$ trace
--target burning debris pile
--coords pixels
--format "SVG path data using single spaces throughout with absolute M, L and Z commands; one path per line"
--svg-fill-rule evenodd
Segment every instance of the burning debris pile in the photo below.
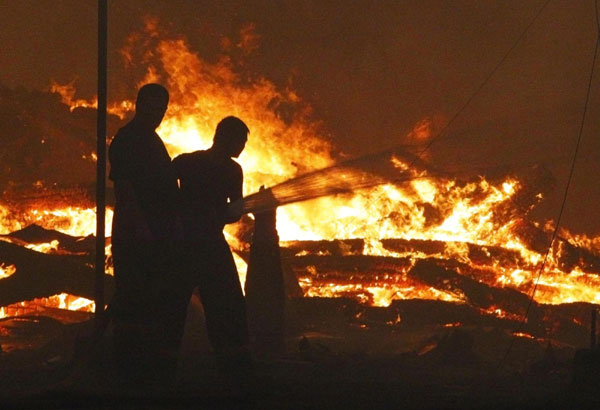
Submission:
M 26 314 L 41 310 L 45 307 L 53 307 L 72 310 L 92 311 L 94 307 L 93 299 L 94 289 L 94 277 L 92 263 L 92 253 L 95 246 L 95 237 L 74 237 L 57 231 L 45 229 L 37 225 L 31 225 L 26 228 L 7 235 L 0 235 L 0 252 L 2 263 L 2 278 L 0 282 L 0 299 L 2 306 L 1 315 L 8 316 Z M 111 294 L 114 286 L 112 275 L 105 275 L 105 287 Z
M 277 209 L 277 225 L 284 268 L 295 275 L 304 298 L 345 298 L 353 301 L 357 315 L 366 306 L 385 308 L 391 313 L 383 323 L 411 323 L 410 314 L 422 317 L 411 306 L 417 301 L 438 307 L 440 324 L 455 325 L 469 316 L 516 323 L 522 320 L 549 245 L 553 223 L 541 224 L 529 220 L 529 212 L 549 193 L 553 184 L 550 174 L 538 167 L 500 178 L 458 177 L 434 169 L 424 161 L 411 161 L 400 155 L 390 155 L 386 163 L 361 160 L 336 175 L 342 179 L 355 175 L 358 182 L 367 175 L 378 180 L 377 186 L 331 191 L 334 195 L 288 204 Z M 245 196 L 258 191 L 260 186 L 289 186 L 287 181 L 333 165 L 335 148 L 324 139 L 324 126 L 311 118 L 310 110 L 292 89 L 281 90 L 264 78 L 250 80 L 237 74 L 227 58 L 210 64 L 192 53 L 182 38 L 163 39 L 152 20 L 146 26 L 153 51 L 137 51 L 139 36 L 132 36 L 123 54 L 128 62 L 142 60 L 150 67 L 141 82 L 162 81 L 172 93 L 168 112 L 158 131 L 172 156 L 210 146 L 215 122 L 231 113 L 244 119 L 251 131 L 246 151 L 239 158 L 245 174 Z M 4 197 L 0 206 L 0 275 L 0 302 L 4 315 L 18 313 L 18 309 L 8 310 L 5 306 L 34 298 L 91 296 L 91 243 L 95 216 L 88 195 L 91 178 L 89 170 L 74 173 L 77 164 L 52 157 L 52 162 L 61 172 L 49 168 L 18 185 L 18 171 L 3 172 L 10 180 L 2 181 Z M 577 302 L 596 303 L 600 302 L 600 239 L 576 236 L 563 229 L 549 251 L 548 260 L 540 279 L 528 321 L 531 332 L 541 336 L 554 318 L 567 327 L 587 322 L 580 310 L 550 306 Z M 240 274 L 244 279 L 249 252 L 248 223 L 229 226 L 228 239 L 235 252 Z M 86 141 L 82 147 L 71 144 L 71 153 L 88 165 L 93 165 L 90 142 L 93 131 L 84 137 L 64 130 L 59 133 L 48 132 L 47 146 L 59 146 L 63 134 Z M 53 91 L 62 95 L 62 116 L 81 116 L 94 103 L 76 100 L 72 89 L 55 85 Z M 114 102 L 114 126 L 131 114 L 131 101 Z M 430 137 L 420 122 L 418 136 L 423 141 Z M 72 182 L 63 192 L 48 173 L 56 180 Z M 27 138 L 27 131 L 22 127 L 20 138 Z M 36 303 L 56 303 L 50 298 Z M 58 96 L 53 95 L 51 103 L 56 105 Z M 105 282 L 110 286 L 112 279 L 108 274 Z M 113 217 L 109 209 L 107 227 Z
M 422 237 L 399 232 L 397 237 L 319 239 L 315 240 L 284 240 L 280 241 L 282 260 L 288 278 L 296 278 L 301 291 L 286 283 L 289 296 L 353 299 L 350 316 L 360 323 L 361 312 L 368 306 L 385 308 L 387 312 L 379 322 L 392 326 L 410 323 L 420 317 L 423 322 L 433 321 L 441 326 L 457 326 L 467 323 L 490 323 L 516 329 L 528 310 L 530 295 L 550 240 L 549 229 L 527 221 L 526 213 L 541 197 L 514 179 L 505 180 L 499 187 L 480 179 L 479 183 L 465 183 L 424 176 L 398 185 L 390 184 L 337 197 L 317 199 L 311 202 L 355 200 L 382 199 L 373 193 L 394 192 L 401 198 L 396 211 L 388 214 L 387 218 L 397 217 L 403 222 L 391 221 L 403 229 L 417 223 L 428 227 L 415 232 Z M 77 237 L 32 225 L 24 229 L 1 236 L 0 253 L 5 279 L 0 280 L 0 298 L 3 306 L 36 298 L 48 298 L 61 293 L 90 298 L 93 290 L 91 260 L 94 239 L 92 235 Z M 600 258 L 592 247 L 583 245 L 563 232 L 549 251 L 549 261 L 540 281 L 524 328 L 531 337 L 545 337 L 550 327 L 572 343 L 586 337 L 587 312 L 557 305 L 572 302 L 596 303 Z M 229 238 L 236 252 L 240 275 L 244 278 L 249 255 L 248 235 L 252 220 L 246 217 L 244 222 L 232 228 Z M 440 204 L 432 201 L 426 209 L 423 204 L 407 201 L 428 183 L 431 189 L 445 189 L 450 198 L 456 189 L 465 193 L 450 207 L 443 199 Z M 436 239 L 436 230 L 448 229 L 450 221 L 455 228 L 471 222 L 482 233 L 481 238 L 466 230 L 467 239 L 460 242 L 459 237 Z M 427 318 L 413 308 L 416 301 L 427 301 L 431 317 Z M 25 303 L 4 309 L 4 315 L 27 312 Z M 421 220 L 411 221 L 406 209 L 416 208 Z M 547 180 L 544 172 L 534 171 L 531 181 Z M 90 309 L 92 301 L 71 302 L 72 310 L 83 303 Z M 106 275 L 106 286 L 112 288 L 112 276 Z M 48 299 L 30 304 L 57 303 Z M 289 234 L 278 224 L 280 236 Z M 434 217 L 424 216 L 424 208 Z M 385 224 L 382 214 L 377 217 Z M 293 204 L 298 207 L 311 205 Z M 355 229 L 367 229 L 358 225 Z

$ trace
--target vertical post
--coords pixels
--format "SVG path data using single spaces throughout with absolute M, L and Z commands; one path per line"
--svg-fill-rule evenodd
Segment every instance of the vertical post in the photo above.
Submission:
M 98 79 L 97 139 L 96 217 L 95 292 L 95 315 L 97 328 L 101 326 L 104 310 L 105 239 L 105 209 L 106 201 L 105 197 L 106 159 L 106 135 L 107 81 L 107 0 L 98 0 Z
M 596 336 L 597 312 L 597 311 L 595 307 L 593 307 L 591 313 L 591 323 L 590 342 L 590 346 L 592 350 L 596 348 L 596 341 L 597 343 Z

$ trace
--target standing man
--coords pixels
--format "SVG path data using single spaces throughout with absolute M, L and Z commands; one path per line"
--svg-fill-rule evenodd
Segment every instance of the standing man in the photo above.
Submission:
M 181 298 L 177 285 L 182 282 L 175 277 L 177 272 L 174 250 L 181 235 L 181 226 L 176 214 L 177 182 L 172 170 L 170 157 L 162 141 L 155 131 L 163 119 L 169 100 L 169 94 L 163 86 L 156 84 L 146 84 L 138 91 L 135 117 L 118 131 L 110 146 L 109 157 L 111 168 L 109 178 L 114 182 L 115 204 L 112 233 L 112 251 L 114 262 L 116 290 L 113 306 L 114 341 L 116 366 L 123 383 L 132 383 L 132 387 L 151 387 L 173 378 L 182 330 L 173 325 L 183 321 L 173 321 L 168 318 L 175 311 L 180 311 L 179 305 L 188 303 Z
M 245 302 L 232 253 L 223 235 L 223 229 L 226 224 L 237 221 L 241 216 L 241 201 L 236 201 L 242 198 L 243 172 L 239 164 L 232 159 L 238 157 L 245 147 L 249 130 L 245 123 L 237 117 L 229 116 L 217 123 L 212 148 L 181 155 L 174 159 L 173 166 L 179 180 L 182 200 L 181 214 L 185 234 L 188 271 L 198 287 L 205 314 L 208 337 L 222 369 L 227 375 L 244 377 L 250 363 L 249 344 Z

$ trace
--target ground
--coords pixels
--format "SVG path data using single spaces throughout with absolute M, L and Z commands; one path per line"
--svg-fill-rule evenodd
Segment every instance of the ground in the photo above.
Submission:
M 0 360 L 0 388 L 2 408 L 19 409 L 52 409 L 75 408 L 98 409 L 403 409 L 522 409 L 526 408 L 565 409 L 600 408 L 600 396 L 594 371 L 573 365 L 577 346 L 541 338 L 515 337 L 507 327 L 484 318 L 451 325 L 393 316 L 389 308 L 363 308 L 348 300 L 334 299 L 299 299 L 288 304 L 286 353 L 277 357 L 256 359 L 253 379 L 246 388 L 227 382 L 218 372 L 205 335 L 202 311 L 197 300 L 192 299 L 179 364 L 178 378 L 173 387 L 159 388 L 141 393 L 123 389 L 110 382 L 110 330 L 96 343 L 89 343 L 94 321 L 85 315 L 49 310 L 43 316 L 5 319 L 0 322 L 0 340 L 3 350 Z M 421 309 L 426 312 L 430 304 L 424 302 Z

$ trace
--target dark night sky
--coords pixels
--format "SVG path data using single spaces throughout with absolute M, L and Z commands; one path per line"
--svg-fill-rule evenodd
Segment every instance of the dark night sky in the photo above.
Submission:
M 442 125 L 467 101 L 546 0 L 478 1 L 474 0 L 354 1 L 182 1 L 133 0 L 109 3 L 109 100 L 131 98 L 134 86 L 119 54 L 129 33 L 141 29 L 143 16 L 156 16 L 170 32 L 184 35 L 200 57 L 214 61 L 221 51 L 219 44 L 223 37 L 234 37 L 245 24 L 253 23 L 260 38 L 258 49 L 245 59 L 245 70 L 262 75 L 281 87 L 291 83 L 305 101 L 314 107 L 314 117 L 323 121 L 336 146 L 345 154 L 352 156 L 399 143 L 415 123 L 425 118 L 436 118 Z M 467 172 L 486 167 L 522 168 L 537 162 L 546 166 L 558 180 L 552 196 L 538 209 L 539 217 L 557 217 L 581 117 L 596 33 L 593 1 L 552 0 L 524 39 L 443 138 L 432 147 L 431 158 L 441 166 Z M 79 98 L 88 98 L 96 93 L 96 3 L 91 0 L 0 0 L 0 85 L 46 90 L 52 80 L 65 83 L 75 80 Z M 600 234 L 597 205 L 600 201 L 600 187 L 595 178 L 600 170 L 600 73 L 595 80 L 582 145 L 563 223 L 576 231 Z

